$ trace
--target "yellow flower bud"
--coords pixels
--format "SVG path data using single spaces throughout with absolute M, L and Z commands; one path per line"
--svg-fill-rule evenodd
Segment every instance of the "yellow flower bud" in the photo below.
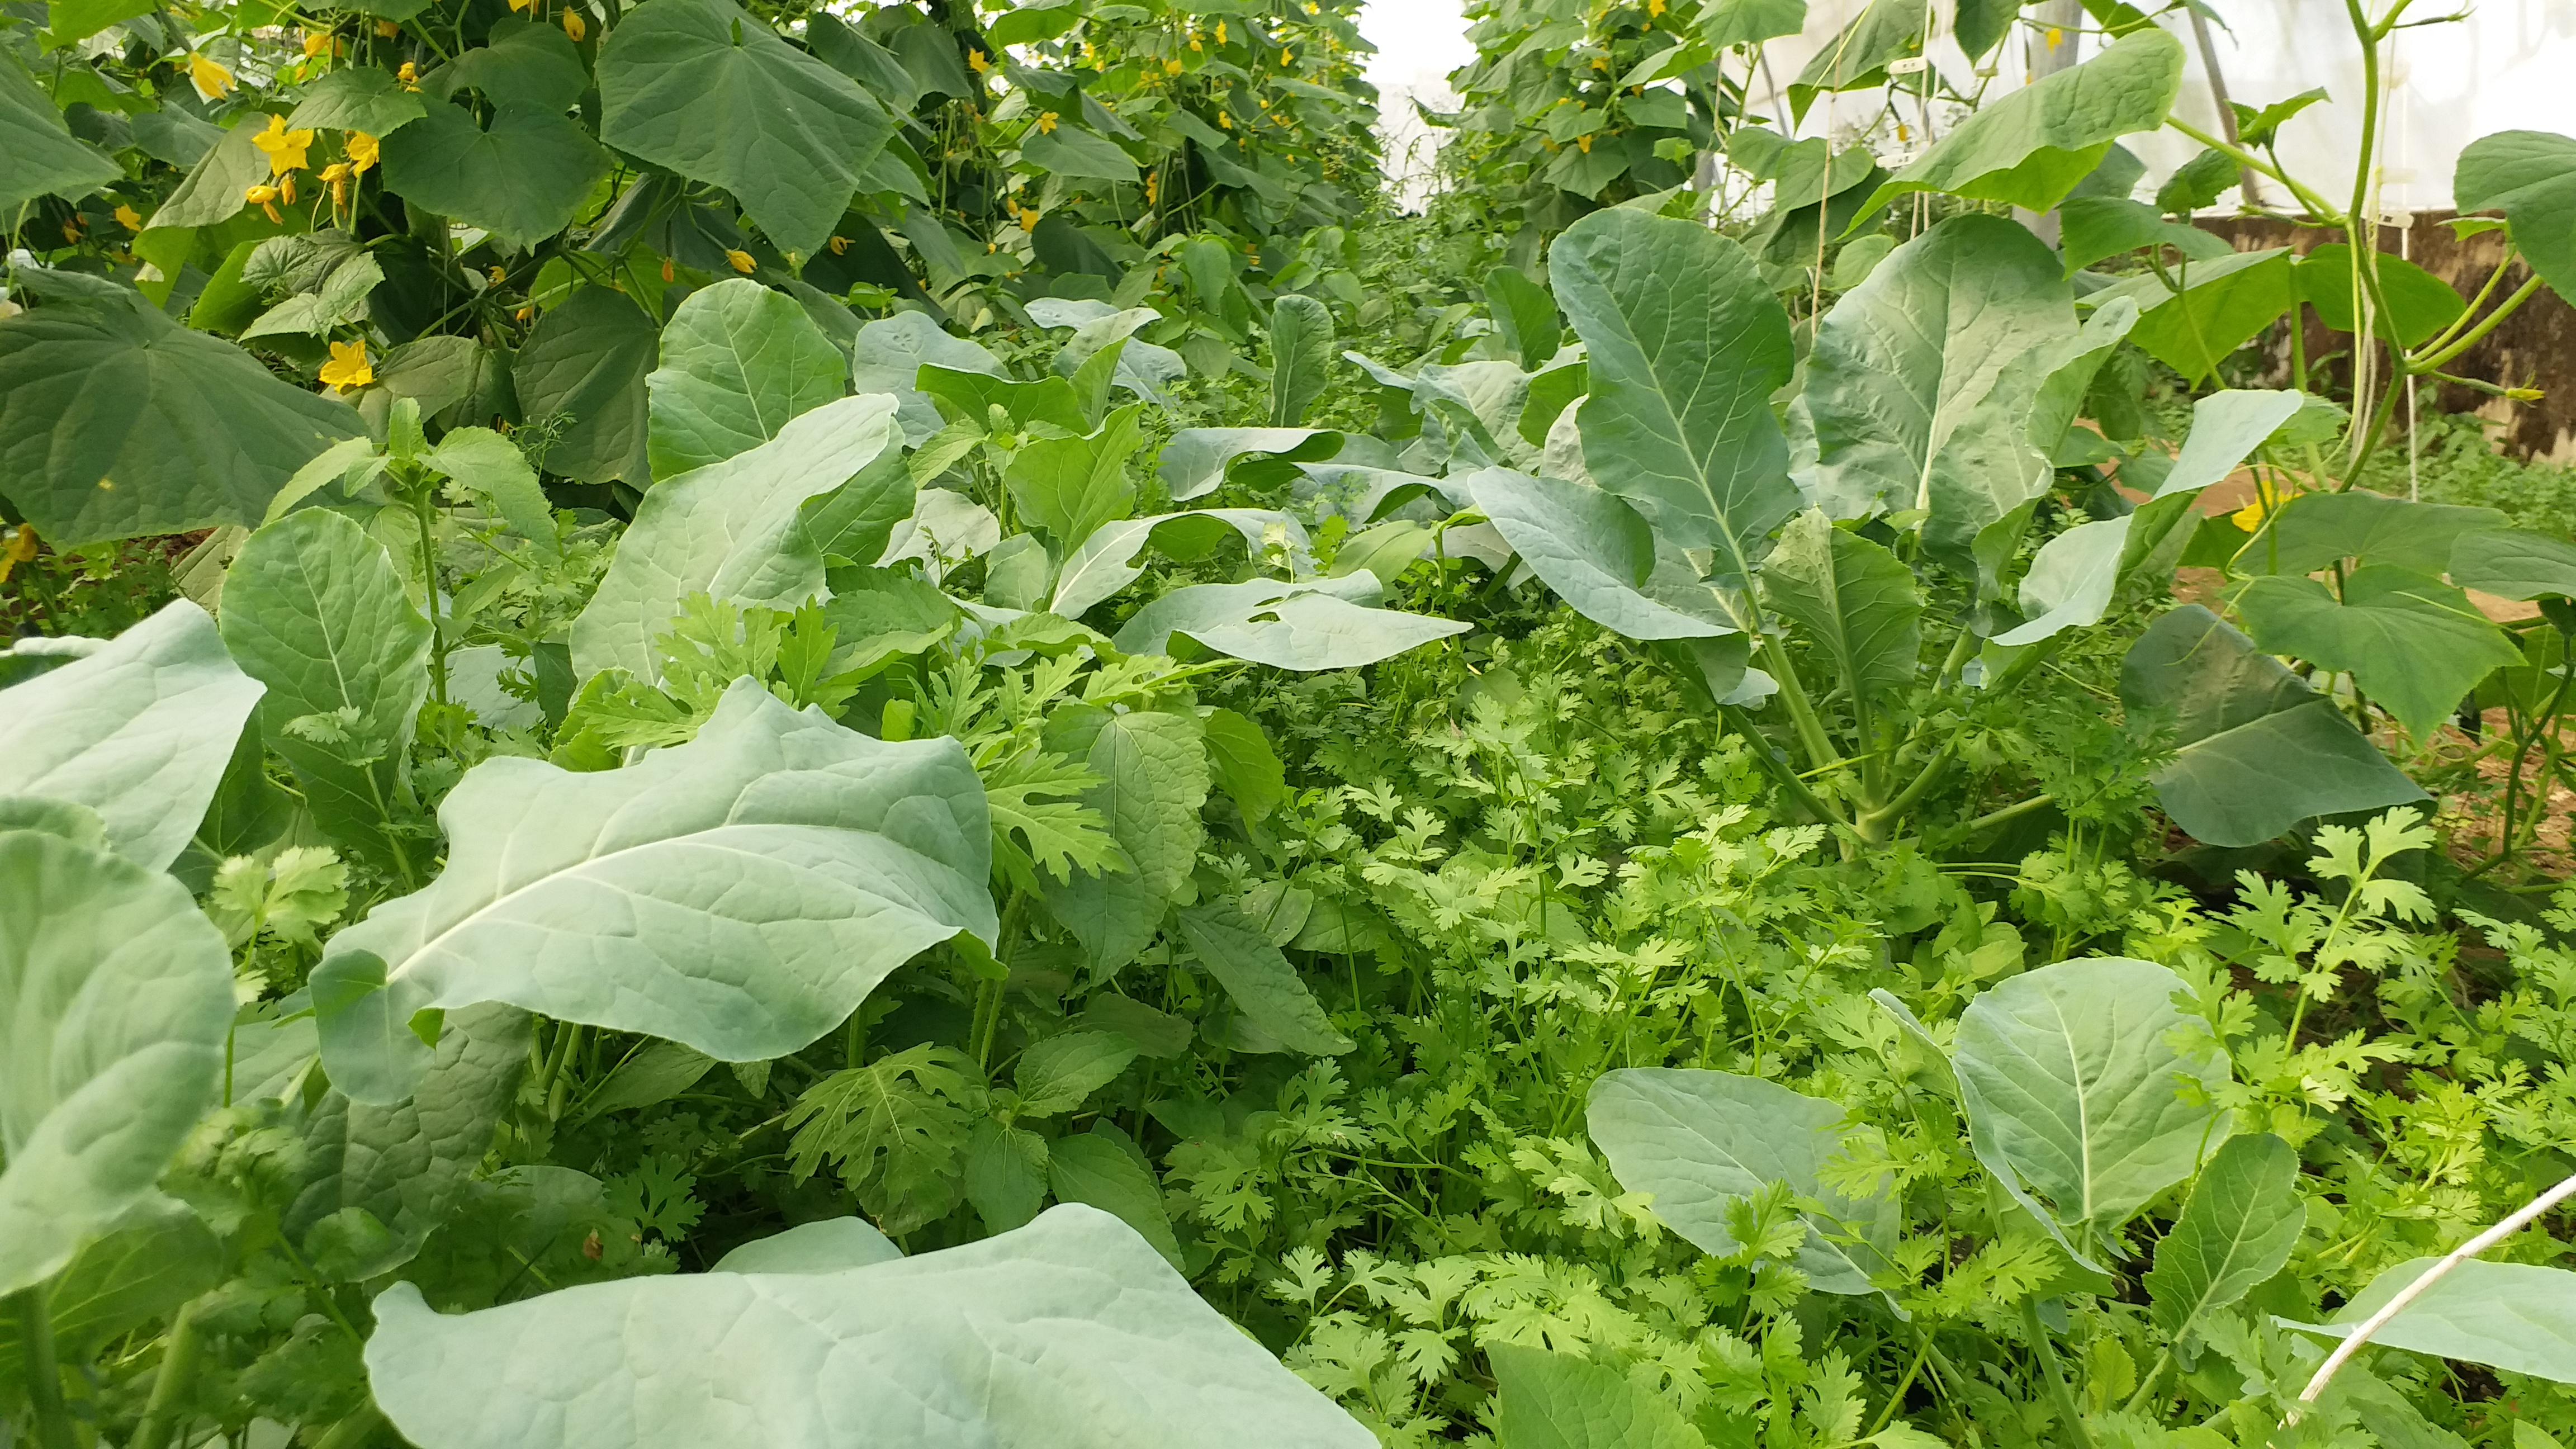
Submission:
M 725 254 L 727 261 L 738 273 L 749 274 L 755 270 L 757 265 L 756 260 L 748 253 L 738 249 L 728 249 Z

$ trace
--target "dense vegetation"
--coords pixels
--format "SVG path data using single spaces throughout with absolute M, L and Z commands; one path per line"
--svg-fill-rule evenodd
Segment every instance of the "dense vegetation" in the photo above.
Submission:
M 1800 0 L 1480 4 L 1441 196 L 1419 217 L 1385 209 L 1348 0 L 741 8 L 732 0 L 373 0 L 355 9 L 54 0 L 0 7 L 0 207 L 11 233 L 0 357 L 0 1221 L 0 1445 L 247 1446 L 1487 1444 L 1670 1449 L 2557 1449 L 2576 1428 L 2576 1296 L 2558 1203 L 2576 1183 L 2576 892 L 2564 886 L 2576 569 L 2561 474 L 2498 460 L 2467 421 L 2409 418 L 2424 501 L 2397 497 L 2396 403 L 2543 288 L 2576 293 L 2576 139 L 2512 132 L 2469 147 L 2454 187 L 2507 254 L 2474 298 L 2379 250 L 2371 145 L 2332 187 L 2284 171 L 2272 140 L 2319 96 L 2242 108 L 2222 138 L 2175 117 L 2185 17 L 2094 5 L 2080 64 L 2013 91 L 1986 84 L 2031 28 L 2011 0 L 1881 1 L 1786 86 L 1765 59 Z M 2345 246 L 2237 254 L 2186 222 L 2252 175 Z M 2209 149 L 2148 201 L 2121 136 L 2169 125 Z M 2357 339 L 2337 362 L 2266 349 L 2310 313 Z M 2373 64 L 2408 3 L 2352 12 Z M 1981 68 L 1921 64 L 1927 13 Z M 1829 141 L 1784 130 L 1807 106 L 1841 107 Z

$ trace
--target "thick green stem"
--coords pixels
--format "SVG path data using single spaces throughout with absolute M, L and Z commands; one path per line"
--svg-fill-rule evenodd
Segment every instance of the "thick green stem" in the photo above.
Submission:
M 2527 280 L 2475 326 L 2429 355 L 2410 360 L 2408 367 L 2410 371 L 2422 373 L 2444 366 L 2479 341 L 2538 292 L 2543 283 L 2536 274 Z
M 2064 1373 L 2054 1345 L 2039 1315 L 2039 1299 L 2033 1296 L 2024 1300 L 2022 1313 L 2025 1330 L 2034 1353 L 2041 1365 L 2051 1401 L 2066 1426 L 2067 1437 L 2075 1449 L 2095 1449 L 2095 1444 Z
M 143 1416 L 127 1449 L 165 1449 L 182 1424 L 179 1409 L 191 1386 L 203 1352 L 195 1317 L 196 1302 L 189 1303 L 175 1317 L 163 1343 L 163 1354 Z
M 19 1328 L 27 1389 L 34 1417 L 35 1441 L 40 1449 L 78 1449 L 75 1427 L 61 1392 L 61 1377 L 46 1299 L 47 1289 L 40 1283 L 10 1296 Z

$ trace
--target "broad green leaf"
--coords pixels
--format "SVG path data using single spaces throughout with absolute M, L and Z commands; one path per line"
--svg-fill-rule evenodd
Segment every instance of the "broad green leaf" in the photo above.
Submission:
M 863 677 L 874 673 L 895 657 L 923 652 L 955 632 L 964 616 L 955 602 L 936 588 L 906 573 L 888 569 L 834 568 L 828 575 L 834 596 L 824 605 L 824 618 L 836 629 L 835 646 L 826 667 L 827 677 L 856 672 Z
M 239 214 L 245 206 L 246 187 L 267 181 L 271 173 L 265 155 L 253 142 L 264 128 L 264 122 L 246 123 L 236 121 L 217 139 L 147 221 L 146 232 L 162 231 L 185 237 L 189 229 L 211 226 Z M 150 249 L 148 237 L 139 243 Z
M 657 676 L 650 641 L 667 630 L 683 599 L 701 592 L 723 602 L 792 609 L 825 591 L 825 567 L 819 549 L 800 522 L 800 510 L 810 498 L 840 488 L 899 441 L 892 398 L 865 394 L 831 403 L 790 420 L 776 437 L 732 458 L 659 483 L 644 498 L 594 596 L 572 627 L 572 654 L 581 678 L 615 666 L 647 681 Z
M 9 1024 L 9 1067 L 0 1084 L 0 1295 L 43 1282 L 145 1199 L 215 1094 L 233 1014 L 232 968 L 223 938 L 177 881 L 160 872 L 37 830 L 0 831 L 0 1010 Z
M 1135 866 L 1135 874 L 1148 899 L 1169 900 L 1194 867 L 1204 832 L 1199 817 L 1210 783 L 1201 724 L 1193 716 L 1147 711 L 1115 713 L 1095 707 L 1060 709 L 1048 730 L 1048 746 L 1085 763 L 1102 781 L 1082 798 L 1106 819 L 1110 832 Z
M 845 396 L 849 360 L 791 298 L 745 278 L 733 278 L 689 294 L 661 334 L 659 369 L 648 375 L 650 460 L 653 476 L 666 479 L 734 456 L 775 437 L 791 418 Z
M 2257 446 L 2300 410 L 2302 395 L 2295 391 L 2225 390 L 2194 401 L 2192 429 L 2149 503 L 2119 518 L 2082 523 L 2042 545 L 2020 587 L 2021 609 L 2032 617 L 2025 624 L 1996 636 L 1996 643 L 2012 647 L 2036 643 L 2066 628 L 2088 626 L 2102 619 L 2119 584 L 2137 572 L 2162 534 L 2190 516 L 2190 503 L 2203 489 L 2227 478 Z
M 889 437 L 889 445 L 839 488 L 808 498 L 799 510 L 799 524 L 807 545 L 832 565 L 869 565 L 884 558 L 893 531 L 912 515 L 920 501 L 899 446 L 900 432 Z
M 459 485 L 486 498 L 516 534 L 534 544 L 539 555 L 548 560 L 560 558 L 561 550 L 549 501 L 534 470 L 516 443 L 486 427 L 462 427 L 449 430 L 422 461 Z
M 1024 1228 L 956 1248 L 833 1272 L 693 1274 L 587 1285 L 465 1315 L 437 1315 L 409 1284 L 377 1297 L 366 1362 L 375 1400 L 404 1438 L 424 1449 L 636 1449 L 765 1442 L 843 1449 L 897 1442 L 920 1449 L 1188 1449 L 1240 1441 L 1251 1424 L 1266 1442 L 1335 1449 L 1373 1449 L 1374 1437 L 1203 1301 L 1150 1245 L 1108 1212 L 1060 1205 Z
M 1278 427 L 1274 428 L 1192 428 L 1176 431 L 1158 456 L 1158 472 L 1170 497 L 1178 503 L 1202 496 L 1230 479 L 1265 488 L 1296 476 L 1294 464 L 1329 459 L 1340 450 L 1343 440 L 1341 433 L 1306 428 Z
M 1184 1261 L 1163 1203 L 1159 1182 L 1136 1146 L 1104 1116 L 1086 1133 L 1053 1139 L 1048 1145 L 1048 1184 L 1060 1202 L 1083 1204 L 1115 1215 L 1178 1269 Z
M 2123 663 L 2121 693 L 2129 711 L 2168 713 L 2175 718 L 2176 759 L 2153 778 L 2163 810 L 2187 834 L 2212 845 L 2242 847 L 2268 842 L 2304 819 L 2420 802 L 2428 798 L 2325 700 L 2246 636 L 2199 605 L 2186 605 L 2159 617 L 2133 645 Z
M 1022 141 L 1021 157 L 1029 165 L 1053 176 L 1131 184 L 1142 179 L 1134 160 L 1111 140 L 1076 125 L 1062 122 L 1049 131 L 1031 133 Z
M 2461 214 L 2501 209 L 2512 241 L 2538 276 L 2563 297 L 2576 298 L 2576 139 L 2548 132 L 2512 130 L 2479 137 L 2459 153 L 2453 186 L 2454 202 Z
M 710 1272 L 756 1274 L 830 1273 L 898 1260 L 904 1255 L 885 1235 L 859 1217 L 843 1217 L 805 1223 L 776 1234 L 741 1245 L 719 1259 Z
M 2266 527 L 2249 540 L 2232 564 L 2240 572 L 2292 575 L 2309 575 L 2346 560 L 2401 567 L 2425 574 L 2441 574 L 2452 564 L 2458 539 L 2469 533 L 2506 528 L 2507 516 L 2494 509 L 2403 500 L 2355 490 L 2298 495 L 2268 515 Z
M 352 66 L 332 71 L 305 87 L 302 100 L 286 120 L 288 129 L 331 129 L 356 131 L 382 138 L 424 115 L 427 105 L 418 92 L 405 88 L 391 72 L 376 66 Z
M 2576 1384 L 2576 1274 L 2552 1267 L 2471 1259 L 2461 1262 L 2371 1337 L 2371 1343 Z M 2382 1270 L 2366 1289 L 2324 1325 L 2288 1325 L 2336 1338 L 2343 1338 L 2431 1268 L 2438 1259 L 2416 1258 Z
M 1700 587 L 1696 601 L 1681 591 L 1654 588 L 1658 562 L 1655 534 L 1642 516 L 1615 495 L 1593 488 L 1493 467 L 1451 482 L 1468 496 L 1532 570 L 1578 613 L 1627 637 L 1641 640 L 1710 637 L 1738 631 L 1709 591 Z M 1697 580 L 1684 577 L 1676 582 L 1696 587 Z
M 194 604 L 179 600 L 83 656 L 0 691 L 0 795 L 43 797 L 88 807 L 102 818 L 106 848 L 151 870 L 162 870 L 177 858 L 204 817 L 263 686 L 234 665 L 212 619 Z
M 2213 375 L 2219 363 L 2290 310 L 2297 298 L 2292 254 L 2285 249 L 2235 253 L 2206 261 L 2185 260 L 2167 269 L 2179 290 L 2151 272 L 2093 294 L 2087 300 L 2099 306 L 2123 295 L 2136 301 L 2144 311 L 2130 339 L 2147 352 L 2194 380 Z
M 2527 530 L 2503 528 L 2462 533 L 2453 541 L 2448 570 L 2452 581 L 2466 588 L 2516 600 L 2576 595 L 2576 547 L 2562 540 Z
M 1177 914 L 1183 935 L 1197 961 L 1221 984 L 1236 1007 L 1251 1024 L 1294 1052 L 1328 1055 L 1351 1051 L 1356 1044 L 1335 1028 L 1285 955 L 1231 904 L 1184 907 Z
M 628 297 L 608 287 L 582 286 L 540 319 L 514 360 L 511 377 L 523 416 L 531 426 L 559 419 L 560 425 L 540 462 L 545 470 L 584 482 L 623 480 L 640 487 L 651 480 L 647 456 L 647 375 L 655 364 L 660 339 L 652 319 Z
M 2173 247 L 2192 260 L 2208 260 L 2232 250 L 2223 239 L 2196 227 L 2169 220 L 2152 206 L 2124 197 L 2075 196 L 2064 201 L 2058 209 L 2061 228 L 2060 250 L 2064 272 L 2069 276 L 2107 258 L 2149 247 Z
M 431 626 L 406 595 L 403 580 L 383 546 L 345 515 L 307 508 L 253 533 L 228 572 L 221 632 L 232 657 L 268 688 L 263 715 L 271 748 L 291 765 L 315 819 L 332 838 L 407 879 L 431 854 L 424 842 L 404 843 L 392 815 L 415 716 L 428 692 Z
M 1161 596 L 1133 614 L 1115 637 L 1115 646 L 1125 653 L 1169 653 L 1174 635 L 1184 636 L 1220 653 L 1300 671 L 1356 668 L 1469 628 L 1467 624 L 1371 607 L 1382 591 L 1374 576 L 1364 573 L 1294 585 L 1257 579 L 1240 584 L 1191 585 Z
M 1870 1294 L 1869 1273 L 1881 1267 L 1899 1226 L 1896 1202 L 1884 1192 L 1855 1200 L 1824 1184 L 1818 1169 L 1843 1153 L 1845 1108 L 1763 1079 L 1706 1070 L 1630 1068 L 1604 1073 L 1590 1089 L 1586 1121 L 1591 1140 L 1607 1155 L 1620 1187 L 1652 1195 L 1652 1211 L 1672 1230 L 1711 1255 L 1730 1256 L 1743 1249 L 1728 1225 L 1729 1207 L 1769 1183 L 1783 1183 L 1821 1209 L 1806 1215 L 1811 1229 L 1797 1260 L 1818 1292 Z
M 1700 12 L 1699 26 L 1702 39 L 1714 49 L 1757 44 L 1767 39 L 1798 34 L 1804 27 L 1807 10 L 1806 0 L 1711 0 Z
M 73 137 L 52 99 L 37 87 L 14 53 L 0 62 L 0 212 L 16 220 L 22 206 L 50 193 L 76 199 L 124 175 L 121 167 L 105 153 Z
M 2152 1297 L 2152 1320 L 2164 1340 L 2179 1344 L 2207 1313 L 2230 1305 L 2283 1268 L 2306 1222 L 2298 1189 L 2299 1155 L 2284 1139 L 2266 1133 L 2229 1138 L 2202 1168 L 2178 1220 L 2156 1247 L 2154 1264 L 2143 1280 Z
M 1330 311 L 1320 300 L 1292 293 L 1277 299 L 1272 306 L 1269 331 L 1271 351 L 1271 426 L 1282 428 L 1299 426 L 1313 403 L 1327 389 L 1334 352 L 1334 327 Z
M 464 50 L 453 62 L 429 73 L 422 81 L 422 90 L 441 99 L 450 98 L 456 90 L 470 88 L 494 105 L 560 114 L 575 105 L 591 82 L 578 50 L 560 28 L 533 16 L 524 19 L 514 14 L 493 24 L 483 45 Z
M 1498 1385 L 1500 1443 L 1512 1449 L 1702 1449 L 1706 1441 L 1668 1400 L 1633 1380 L 1617 1367 L 1538 1348 L 1496 1343 L 1485 1349 Z
M 1524 370 L 1537 374 L 1560 350 L 1564 324 L 1554 299 L 1545 287 L 1512 267 L 1497 267 L 1486 275 L 1482 288 L 1499 339 Z
M 822 248 L 894 127 L 883 108 L 858 84 L 782 39 L 767 23 L 726 0 L 651 0 L 612 29 L 597 58 L 601 142 L 629 155 L 730 191 L 756 226 L 790 257 L 812 257 Z
M 1022 1055 L 1013 1080 L 1022 1115 L 1043 1117 L 1065 1114 L 1080 1106 L 1095 1091 L 1115 1080 L 1138 1054 L 1135 1044 L 1109 1032 L 1071 1031 L 1034 1043 Z
M 839 1025 L 887 973 L 926 946 L 966 930 L 989 942 L 996 928 L 988 887 L 990 831 L 983 789 L 955 740 L 883 744 L 782 704 L 750 680 L 737 680 L 692 743 L 652 751 L 627 768 L 583 775 L 524 758 L 494 757 L 472 768 L 440 807 L 450 846 L 445 872 L 425 890 L 386 903 L 333 938 L 312 979 L 324 1061 L 334 1084 L 357 1101 L 391 1103 L 418 1086 L 431 1054 L 412 1029 L 418 1013 L 499 1000 L 558 1019 L 665 1037 L 727 1061 L 763 1061 L 797 1050 Z
M 1764 601 L 1799 628 L 1806 642 L 1832 659 L 1841 685 L 1863 699 L 1902 689 L 1916 677 L 1922 595 L 1912 572 L 1883 546 L 1833 525 L 1821 509 L 1808 509 L 1782 530 L 1778 545 L 1760 567 Z
M 378 1261 L 376 1272 L 388 1271 L 416 1253 L 430 1232 L 441 1225 L 492 1147 L 495 1130 L 514 1099 L 528 1061 L 530 1034 L 527 1014 L 509 1006 L 479 1005 L 449 1014 L 427 1079 L 406 1100 L 386 1107 L 354 1103 L 336 1090 L 327 1094 L 306 1123 L 303 1145 L 309 1178 L 284 1215 L 282 1227 L 299 1242 L 333 1214 L 359 1208 L 391 1234 L 390 1261 Z
M 2360 692 L 2389 711 L 2416 739 L 2426 738 L 2492 670 L 2521 662 L 2520 650 L 2456 588 L 2428 575 L 2391 565 L 2373 564 L 2357 568 L 2344 578 L 2341 600 L 2323 581 L 2305 577 L 2270 576 L 2254 579 L 2236 600 L 2256 645 L 2269 653 L 2295 655 L 2323 669 L 2349 672 Z
M 853 390 L 859 394 L 882 393 L 897 397 L 907 444 L 918 445 L 939 431 L 943 421 L 928 396 L 917 389 L 917 378 L 923 364 L 1005 377 L 1001 362 L 979 344 L 947 334 L 928 314 L 908 311 L 867 323 L 858 332 L 854 346 Z
M 1249 718 L 1231 709 L 1217 708 L 1204 717 L 1203 724 L 1213 785 L 1232 797 L 1246 819 L 1259 821 L 1287 799 L 1284 767 L 1260 727 Z
M 2410 348 L 2422 343 L 2449 327 L 2466 309 L 2466 302 L 2451 285 L 2402 257 L 2381 253 L 2374 263 L 2387 310 L 2375 314 L 2376 329 Z M 2352 254 L 2348 243 L 2328 243 L 2314 248 L 2295 263 L 2294 279 L 2299 297 L 2313 307 L 2328 329 L 2348 333 L 2356 331 Z
M 1615 207 L 1581 218 L 1552 245 L 1549 281 L 1589 355 L 1590 393 L 1578 412 L 1584 461 L 1598 485 L 1637 506 L 1664 541 L 1679 549 L 1715 548 L 1739 558 L 1799 505 L 1797 489 L 1788 481 L 1786 445 L 1768 401 L 1792 373 L 1792 351 L 1787 317 L 1743 248 L 1696 223 Z
M 1952 218 L 1896 249 L 1826 315 L 1808 363 L 1804 402 L 1813 423 L 1817 456 L 1814 491 L 1837 516 L 1933 507 L 1935 479 L 1953 442 L 2018 358 L 2034 350 L 2078 335 L 2070 294 L 2053 255 L 2025 227 L 2004 218 L 1970 214 Z M 2000 400 L 2009 412 L 2029 406 L 2017 398 Z M 2022 376 L 2021 387 L 2036 390 L 2042 376 Z
M 319 338 L 362 317 L 369 294 L 383 281 L 382 269 L 372 256 L 363 253 L 331 269 L 317 290 L 298 293 L 268 309 L 238 334 L 242 342 L 266 336 L 297 335 Z
M 271 497 L 305 462 L 337 441 L 365 431 L 353 408 L 289 385 L 231 343 L 183 327 L 135 293 L 120 290 L 103 296 L 67 298 L 0 321 L 0 489 L 57 549 L 137 535 L 175 533 L 224 524 L 257 525 Z
M 2181 42 L 2151 24 L 2118 39 L 2095 56 L 1986 103 L 1881 186 L 1865 210 L 1873 213 L 1896 196 L 1918 191 L 1935 191 L 2045 211 L 2057 205 L 2091 172 L 2121 135 L 2160 129 L 2179 92 L 2185 61 Z
M 1886 83 L 1889 62 L 1919 53 L 1926 28 L 1932 17 L 1909 0 L 1873 0 L 1864 10 L 1817 51 L 1799 75 L 1787 88 L 1795 119 L 1801 121 L 1818 93 L 1877 88 Z
M 103 1236 L 88 1242 L 45 1288 L 47 1313 L 58 1363 L 84 1363 L 114 1339 L 172 1311 L 219 1283 L 224 1269 L 222 1245 L 193 1211 L 172 1199 L 155 1195 L 138 1202 Z M 25 1372 L 20 1323 L 15 1314 L 0 1322 L 0 1393 L 23 1395 Z
M 2198 1154 L 2226 1131 L 2225 1113 L 2208 1105 L 2208 1095 L 2228 1082 L 2228 1065 L 2214 1043 L 2188 1056 L 2176 1045 L 2190 1022 L 2171 1000 L 2184 984 L 2168 967 L 2124 958 L 2095 958 L 2061 963 L 2015 976 L 1978 995 L 1959 1020 L 1952 1056 L 1975 1154 L 2005 1188 L 2062 1237 L 2064 1232 L 2114 1228 L 2159 1192 L 2191 1174 Z
M 1065 618 L 1077 618 L 1142 575 L 1143 569 L 1133 561 L 1166 525 L 1194 519 L 1232 529 L 1243 538 L 1247 551 L 1258 556 L 1268 531 L 1275 527 L 1284 534 L 1292 551 L 1301 553 L 1309 546 L 1304 526 L 1288 513 L 1263 509 L 1204 509 L 1112 521 L 1095 528 L 1061 564 L 1050 609 Z M 1181 527 L 1162 533 L 1166 548 L 1172 547 Z
M 516 250 L 527 250 L 564 229 L 580 212 L 595 185 L 608 174 L 612 158 L 579 126 L 557 112 L 516 104 L 500 104 L 487 124 L 479 124 L 471 112 L 451 103 L 432 103 L 420 118 L 382 140 L 385 186 L 406 201 L 443 216 L 483 228 Z
M 581 1118 L 588 1119 L 612 1112 L 631 1111 L 668 1101 L 698 1083 L 715 1065 L 715 1059 L 676 1042 L 656 1042 L 622 1061 L 581 1103 Z
M 990 1234 L 999 1234 L 1023 1227 L 1037 1216 L 1048 1196 L 1049 1142 L 1039 1134 L 989 1118 L 978 1122 L 967 1144 L 962 1170 L 964 1193 Z
M 1037 439 L 1024 444 L 1014 455 L 1003 476 L 1022 520 L 1043 531 L 1060 556 L 1076 548 L 1103 525 L 1125 517 L 1133 506 L 1136 488 L 1127 475 L 1127 463 L 1143 446 L 1140 403 L 1114 412 L 1098 430 L 1086 436 Z

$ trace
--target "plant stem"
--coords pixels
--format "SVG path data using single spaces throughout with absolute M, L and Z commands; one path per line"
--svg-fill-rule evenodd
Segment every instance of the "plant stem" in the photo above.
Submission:
M 437 595 L 439 591 L 433 539 L 433 520 L 426 486 L 415 497 L 414 512 L 418 527 L 427 616 L 433 632 L 431 660 L 433 696 L 442 707 L 449 704 L 447 658 L 447 643 L 440 620 Z
M 60 1371 L 49 1317 L 46 1287 L 40 1283 L 10 1295 L 20 1332 L 25 1376 L 35 1424 L 35 1440 L 40 1449 L 78 1449 L 75 1428 L 62 1396 Z
M 194 1378 L 202 1350 L 195 1316 L 196 1302 L 189 1303 L 176 1314 L 164 1343 L 162 1360 L 157 1371 L 144 1414 L 127 1449 L 164 1449 L 182 1424 L 177 1411 Z
M 2024 1298 L 2022 1311 L 2025 1330 L 2035 1355 L 2039 1359 L 2052 1403 L 2067 1426 L 2068 1436 L 2077 1449 L 2095 1449 L 2094 1441 L 2064 1375 L 2056 1350 L 2040 1317 L 2038 1296 Z

